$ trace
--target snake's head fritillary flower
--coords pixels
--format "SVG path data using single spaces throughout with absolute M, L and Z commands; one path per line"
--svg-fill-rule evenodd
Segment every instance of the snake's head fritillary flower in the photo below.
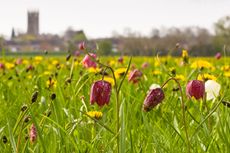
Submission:
M 37 130 L 34 124 L 33 123 L 30 129 L 30 133 L 29 134 L 31 143 L 34 143 L 36 141 L 37 137 Z
M 123 57 L 121 55 L 118 59 L 118 62 L 122 64 L 123 62 Z
M 96 61 L 96 56 L 97 58 L 96 54 L 90 53 L 91 57 L 89 55 L 85 55 L 85 56 L 82 62 L 84 66 L 84 67 L 89 68 L 91 67 L 96 68 L 97 65 L 96 62 L 91 59 L 92 58 L 94 58 Z
M 23 60 L 20 58 L 18 58 L 15 62 L 16 65 L 18 65 L 22 64 Z
M 191 98 L 192 97 L 193 97 L 198 100 L 199 99 L 204 97 L 205 91 L 205 86 L 203 81 L 197 80 L 192 80 L 190 81 L 189 81 L 186 87 L 186 92 L 187 96 Z
M 82 42 L 78 45 L 79 49 L 80 50 L 84 50 L 85 48 L 85 42 Z
M 80 56 L 80 51 L 78 50 L 74 52 L 74 56 Z
M 94 82 L 91 88 L 90 99 L 90 103 L 93 104 L 96 102 L 99 106 L 104 106 L 106 104 L 108 105 L 110 100 L 111 90 L 112 88 L 111 83 L 108 82 L 103 80 L 99 80 L 99 81 Z
M 215 81 L 213 80 L 209 80 L 205 82 L 205 86 L 206 98 L 208 100 L 213 100 L 211 99 L 215 100 L 219 95 L 220 89 L 221 89 L 221 85 Z
M 221 53 L 219 52 L 217 53 L 216 53 L 215 57 L 216 59 L 220 59 L 221 57 Z
M 142 68 L 146 68 L 149 67 L 149 63 L 148 62 L 144 62 L 142 65 Z
M 142 72 L 137 69 L 133 70 L 131 73 L 130 71 L 129 79 L 128 77 L 129 82 L 137 83 L 142 75 Z
M 149 91 L 144 101 L 143 108 L 144 111 L 149 111 L 163 101 L 164 97 L 165 97 L 164 94 L 163 90 L 160 88 L 156 86 L 158 88 L 154 88 Z
M 5 65 L 2 63 L 0 63 L 0 69 L 5 69 Z

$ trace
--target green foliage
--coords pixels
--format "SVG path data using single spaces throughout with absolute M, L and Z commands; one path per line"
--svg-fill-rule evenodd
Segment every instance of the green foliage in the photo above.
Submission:
M 100 55 L 111 55 L 112 53 L 112 43 L 110 41 L 106 40 L 102 41 L 98 43 L 99 49 L 99 51 L 98 51 Z
M 121 152 L 145 152 L 149 153 L 158 152 L 188 152 L 188 150 L 182 117 L 181 98 L 179 91 L 174 91 L 176 84 L 172 81 L 163 89 L 165 93 L 165 100 L 150 112 L 143 112 L 142 107 L 144 99 L 151 84 L 156 83 L 162 85 L 169 77 L 170 68 L 175 67 L 176 73 L 184 76 L 186 80 L 179 80 L 182 87 L 186 105 L 186 120 L 191 147 L 189 152 L 205 152 L 214 153 L 218 152 L 223 153 L 230 151 L 230 110 L 228 106 L 223 105 L 221 100 L 230 101 L 229 90 L 230 79 L 226 77 L 221 69 L 222 65 L 229 65 L 230 58 L 225 57 L 218 61 L 211 58 L 204 58 L 201 60 L 207 60 L 215 66 L 215 70 L 205 69 L 199 70 L 191 68 L 190 65 L 181 66 L 179 62 L 183 59 L 169 57 L 155 58 L 137 57 L 133 58 L 132 63 L 143 72 L 143 76 L 138 84 L 131 84 L 126 77 L 119 96 L 121 102 L 120 109 L 120 146 L 117 146 L 115 133 L 116 129 L 116 96 L 113 88 L 109 105 L 102 107 L 95 105 L 90 105 L 89 100 L 90 89 L 93 82 L 102 78 L 102 74 L 93 72 L 82 67 L 81 62 L 82 57 L 76 58 L 66 62 L 64 57 L 43 56 L 42 58 L 34 57 L 22 57 L 24 62 L 11 68 L 0 69 L 0 139 L 0 152 L 45 152 L 49 153 L 60 152 L 91 152 L 95 153 L 106 152 L 115 152 L 118 147 Z M 185 87 L 188 80 L 195 79 L 198 73 L 210 73 L 216 76 L 218 82 L 222 85 L 221 90 L 221 95 L 216 101 L 199 101 L 192 99 L 185 98 Z M 113 68 L 116 69 L 127 66 L 129 61 L 129 57 L 124 57 L 124 63 L 117 63 L 117 57 L 103 57 L 99 60 L 105 63 L 114 62 Z M 28 139 L 30 128 L 33 123 L 37 129 L 37 140 L 33 143 Z M 100 120 L 93 119 L 86 115 L 86 112 L 95 110 L 100 111 L 104 114 Z M 6 57 L 0 60 L 6 63 L 15 63 L 16 58 Z M 38 96 L 34 103 L 31 103 L 31 96 L 38 90 Z M 142 62 L 147 62 L 151 65 L 145 69 L 140 69 Z M 50 79 L 55 80 L 56 84 L 51 87 L 47 86 L 47 80 L 49 84 Z M 30 64 L 34 65 L 34 70 L 26 71 L 26 67 Z M 152 72 L 157 70 L 162 73 L 155 76 Z M 7 143 L 3 143 L 2 139 L 5 135 L 7 139 Z M 23 111 L 20 109 L 26 104 L 27 109 Z M 190 62 L 196 61 L 198 58 L 190 58 Z M 108 77 L 112 77 L 112 75 L 107 69 Z M 122 77 L 118 79 L 118 83 L 122 82 Z M 55 93 L 57 98 L 50 98 Z M 71 77 L 71 81 L 65 81 Z M 30 118 L 26 121 L 26 117 Z

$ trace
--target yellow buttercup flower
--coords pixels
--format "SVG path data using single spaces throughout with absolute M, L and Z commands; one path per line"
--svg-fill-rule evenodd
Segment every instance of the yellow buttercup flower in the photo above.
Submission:
M 213 65 L 207 61 L 203 60 L 199 60 L 197 61 L 196 61 L 191 64 L 191 68 L 196 68 L 194 69 L 201 68 L 206 68 L 214 70 L 215 69 Z
M 87 72 L 94 73 L 100 72 L 100 68 L 95 68 L 91 67 L 87 69 L 89 71 Z
M 225 71 L 224 76 L 229 77 L 230 77 L 230 72 L 226 72 Z
M 197 79 L 203 81 L 212 80 L 216 81 L 218 79 L 213 75 L 209 74 L 205 73 L 206 74 L 199 74 Z
M 12 63 L 6 62 L 5 65 L 7 69 L 11 69 L 14 68 L 15 65 Z
M 52 87 L 56 88 L 57 81 L 52 79 L 50 79 L 46 81 L 46 84 L 48 88 L 52 88 Z
M 154 66 L 156 67 L 160 65 L 160 61 L 156 60 L 155 61 Z
M 92 118 L 97 119 L 101 119 L 103 115 L 103 113 L 98 111 L 91 111 L 87 112 L 87 114 L 88 115 Z
M 113 60 L 111 60 L 109 63 L 110 66 L 113 66 L 117 63 Z
M 221 67 L 221 70 L 227 72 L 225 71 L 230 71 L 230 66 L 229 65 L 225 65 Z
M 32 78 L 32 75 L 28 75 L 27 78 L 30 79 Z
M 52 65 L 56 66 L 59 62 L 58 60 L 53 60 L 52 63 Z
M 34 59 L 34 64 L 38 65 L 43 59 L 43 57 L 41 56 L 35 56 Z
M 42 61 L 43 59 L 43 57 L 41 56 L 35 56 L 34 59 L 36 61 Z
M 51 72 L 50 71 L 46 71 L 42 74 L 47 75 L 51 75 Z
M 124 75 L 127 69 L 128 68 L 119 68 L 115 70 L 114 73 L 116 78 L 118 78 L 123 75 Z
M 158 70 L 154 70 L 153 73 L 153 75 L 158 75 L 162 74 L 162 72 Z
M 29 64 L 29 61 L 25 59 L 23 59 L 22 64 L 27 65 Z
M 185 81 L 185 79 L 184 75 L 177 75 L 176 74 L 175 79 L 183 81 Z
M 114 84 L 114 79 L 110 77 L 106 76 L 104 76 L 104 80 L 110 83 L 111 83 L 112 86 L 114 86 L 115 82 Z
M 187 58 L 188 57 L 188 53 L 187 50 L 182 50 L 182 58 Z

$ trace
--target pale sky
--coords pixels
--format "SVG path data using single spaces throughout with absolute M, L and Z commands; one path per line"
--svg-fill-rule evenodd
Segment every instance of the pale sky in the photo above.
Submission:
M 0 0 L 0 35 L 8 36 L 9 37 L 11 33 L 12 27 L 14 27 L 16 31 L 26 32 L 27 28 L 27 10 L 36 9 L 40 11 L 40 33 L 46 33 L 61 34 L 70 26 L 77 30 L 83 29 L 89 38 L 106 37 L 111 36 L 113 31 L 117 31 L 119 33 L 123 33 L 125 28 L 129 28 L 133 31 L 137 31 L 145 35 L 149 34 L 153 28 L 169 27 L 173 26 L 177 27 L 194 26 L 201 26 L 213 31 L 213 24 L 220 18 L 226 15 L 230 15 L 230 0 Z

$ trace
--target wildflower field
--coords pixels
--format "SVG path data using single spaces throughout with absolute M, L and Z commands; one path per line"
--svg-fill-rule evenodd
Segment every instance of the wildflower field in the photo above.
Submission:
M 0 139 L 0 152 L 15 152 L 19 153 L 30 152 L 46 152 L 51 153 L 62 152 L 66 153 L 79 152 L 128 152 L 132 153 L 139 152 L 202 152 L 225 153 L 230 152 L 230 63 L 230 57 L 212 58 L 192 58 L 187 55 L 187 51 L 183 51 L 182 56 L 177 58 L 173 57 L 102 57 L 86 53 L 79 56 L 54 57 L 45 55 L 28 57 L 9 57 L 1 56 L 0 61 Z

